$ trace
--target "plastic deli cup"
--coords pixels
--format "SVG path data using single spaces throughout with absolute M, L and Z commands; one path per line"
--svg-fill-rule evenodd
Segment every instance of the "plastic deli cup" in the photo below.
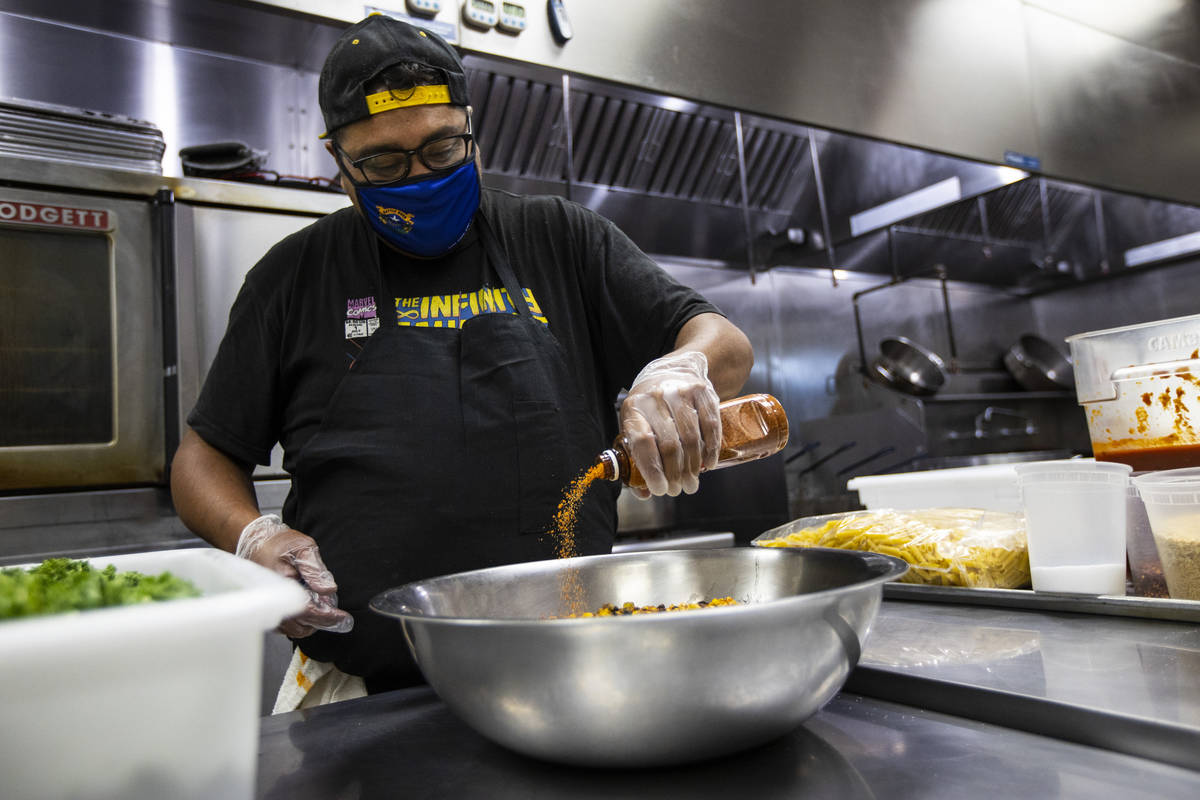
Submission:
M 1147 473 L 1134 478 L 1134 483 L 1144 503 L 1157 548 L 1170 597 L 1177 599 L 1200 600 L 1200 469 L 1194 467 Z
M 1127 490 L 1131 468 L 1126 464 L 1097 462 L 1088 459 L 1015 464 L 1026 522 L 1032 584 L 1035 591 L 1078 593 L 1101 595 L 1125 595 Z
M 1141 473 L 1135 472 L 1131 476 L 1133 481 L 1129 487 L 1126 522 L 1126 535 L 1127 551 L 1133 595 L 1143 597 L 1167 598 L 1169 595 L 1156 545 L 1144 503 L 1134 484 Z

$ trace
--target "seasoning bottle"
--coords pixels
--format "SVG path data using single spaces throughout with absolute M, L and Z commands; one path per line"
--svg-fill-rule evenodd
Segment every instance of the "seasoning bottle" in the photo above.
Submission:
M 722 436 L 718 462 L 712 469 L 719 469 L 770 456 L 784 448 L 788 440 L 789 430 L 787 416 L 780 402 L 770 394 L 758 393 L 735 398 L 721 403 L 719 407 L 722 429 Z M 614 442 L 612 447 L 603 451 L 596 460 L 603 468 L 602 478 L 618 481 L 635 488 L 646 488 L 645 480 L 630 459 L 628 438 L 623 433 Z

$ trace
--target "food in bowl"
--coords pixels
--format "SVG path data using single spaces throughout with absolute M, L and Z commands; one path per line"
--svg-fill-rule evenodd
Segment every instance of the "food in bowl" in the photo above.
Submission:
M 640 614 L 695 610 L 725 606 L 736 605 L 740 602 L 729 596 L 695 602 L 667 605 L 663 604 L 655 605 L 639 606 L 632 602 L 625 602 L 620 605 L 606 603 L 593 612 L 585 612 L 578 614 L 570 614 L 567 618 L 578 618 L 624 616 Z
M 998 588 L 1021 588 L 1030 584 L 1031 578 L 1023 516 L 1017 513 L 961 508 L 935 508 L 912 510 L 880 510 L 842 513 L 802 518 L 766 532 L 753 541 L 754 545 L 764 547 L 826 547 L 879 553 L 903 559 L 912 567 L 899 582 L 946 586 Z
M 201 593 L 192 583 L 167 571 L 154 575 L 133 571 L 118 571 L 113 564 L 98 570 L 86 561 L 53 557 L 30 569 L 15 567 L 0 569 L 0 620 L 12 619 L 189 597 L 198 597 Z

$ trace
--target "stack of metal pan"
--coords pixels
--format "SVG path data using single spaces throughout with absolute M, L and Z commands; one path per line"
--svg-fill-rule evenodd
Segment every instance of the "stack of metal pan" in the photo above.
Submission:
M 161 174 L 165 144 L 162 132 L 152 123 L 115 114 L 9 98 L 0 98 L 0 155 L 44 159 L 75 164 L 131 170 Z

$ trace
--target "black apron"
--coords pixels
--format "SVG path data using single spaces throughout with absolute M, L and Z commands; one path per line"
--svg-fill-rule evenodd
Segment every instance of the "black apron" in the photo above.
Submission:
M 321 426 L 297 459 L 284 518 L 289 525 L 313 537 L 338 584 L 339 605 L 356 618 L 351 634 L 320 632 L 296 641 L 306 655 L 366 679 L 368 691 L 377 692 L 422 682 L 396 621 L 371 612 L 367 604 L 380 591 L 415 580 L 484 567 L 555 557 L 554 515 L 565 488 L 607 446 L 597 420 L 589 413 L 560 345 L 547 326 L 534 320 L 499 242 L 480 209 L 475 218 L 484 252 L 519 313 L 479 313 L 457 328 L 401 327 L 387 314 L 335 391 Z M 578 554 L 609 553 L 615 532 L 615 483 L 595 484 L 580 511 L 575 537 Z M 373 235 L 350 250 L 379 264 L 378 246 Z M 380 277 L 379 306 L 390 309 L 391 302 Z

